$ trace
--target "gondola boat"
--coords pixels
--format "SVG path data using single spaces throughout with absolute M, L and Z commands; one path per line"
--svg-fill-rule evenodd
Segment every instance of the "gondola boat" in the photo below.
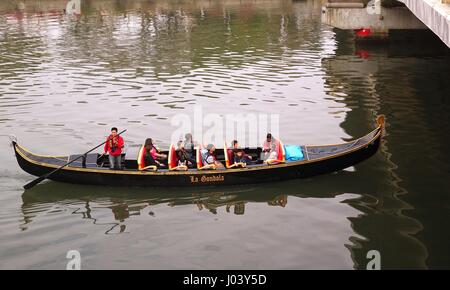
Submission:
M 284 150 L 279 153 L 280 161 L 272 163 L 260 162 L 242 167 L 230 165 L 223 169 L 218 169 L 203 167 L 199 161 L 199 149 L 197 149 L 197 168 L 191 168 L 184 170 L 179 170 L 170 165 L 173 160 L 173 146 L 166 152 L 169 156 L 169 169 L 139 170 L 138 161 L 139 150 L 128 150 L 123 159 L 123 170 L 112 170 L 108 168 L 107 159 L 97 153 L 87 154 L 81 159 L 79 155 L 59 156 L 45 156 L 34 154 L 18 144 L 16 139 L 12 143 L 19 166 L 28 173 L 37 176 L 41 176 L 55 170 L 75 158 L 80 159 L 52 174 L 49 179 L 56 181 L 79 184 L 102 185 L 107 186 L 150 187 L 167 186 L 171 187 L 182 186 L 226 185 L 251 184 L 309 177 L 338 171 L 355 165 L 373 156 L 378 150 L 382 137 L 385 121 L 383 116 L 378 116 L 375 130 L 360 138 L 346 143 L 319 146 L 299 145 L 303 156 L 300 160 L 292 161 L 286 158 Z M 216 150 L 218 159 L 229 165 L 226 146 Z M 245 148 L 245 152 L 257 161 L 263 148 Z

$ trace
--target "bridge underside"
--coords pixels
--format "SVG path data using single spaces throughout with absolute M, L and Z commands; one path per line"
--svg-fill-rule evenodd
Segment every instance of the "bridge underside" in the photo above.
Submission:
M 371 36 L 387 35 L 389 30 L 416 29 L 430 29 L 441 38 L 444 43 L 450 47 L 450 0 L 383 0 L 379 1 L 361 0 L 326 0 L 323 7 L 322 22 L 331 26 L 347 30 L 359 30 L 366 29 L 371 31 Z M 444 2 L 449 2 L 449 4 L 443 3 Z
M 450 48 L 450 0 L 399 0 L 403 3 L 413 12 L 415 16 L 419 19 L 430 29 Z

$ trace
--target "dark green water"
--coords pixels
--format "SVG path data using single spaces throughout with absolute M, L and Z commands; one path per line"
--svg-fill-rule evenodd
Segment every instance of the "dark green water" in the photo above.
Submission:
M 159 188 L 155 189 L 90 187 L 46 182 L 25 193 L 21 186 L 34 178 L 18 168 L 6 136 L 0 136 L 0 269 L 66 269 L 66 251 L 77 250 L 81 253 L 81 269 L 107 268 L 192 269 L 366 269 L 367 251 L 380 251 L 382 268 L 450 268 L 450 180 L 448 149 L 449 134 L 450 58 L 448 49 L 429 33 L 394 34 L 389 43 L 374 45 L 356 44 L 351 34 L 323 26 L 320 21 L 321 1 L 84 1 L 80 17 L 61 14 L 68 1 L 29 1 L 23 6 L 12 1 L 0 1 L 0 134 L 15 134 L 22 145 L 40 154 L 65 154 L 84 151 L 101 142 L 112 125 L 128 129 L 125 139 L 129 145 L 138 144 L 147 136 L 153 136 L 163 148 L 169 145 L 172 130 L 171 119 L 180 112 L 191 115 L 196 105 L 211 113 L 275 113 L 280 115 L 280 135 L 285 143 L 334 143 L 359 137 L 373 128 L 376 114 L 386 114 L 386 135 L 380 151 L 368 161 L 341 172 L 309 179 L 270 184 L 220 188 L 188 189 Z

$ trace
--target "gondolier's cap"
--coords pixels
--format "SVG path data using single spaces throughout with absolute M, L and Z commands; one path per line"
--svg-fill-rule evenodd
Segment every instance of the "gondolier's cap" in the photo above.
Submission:
M 213 144 L 208 144 L 206 148 L 208 149 L 206 150 L 210 150 L 215 146 Z

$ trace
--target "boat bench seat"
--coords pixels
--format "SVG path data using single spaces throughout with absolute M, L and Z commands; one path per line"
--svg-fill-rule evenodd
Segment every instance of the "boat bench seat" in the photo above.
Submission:
M 97 164 L 97 160 L 99 156 L 97 153 L 89 153 L 91 154 L 87 154 L 86 157 L 85 164 L 83 164 L 83 158 L 81 158 L 75 161 L 71 164 L 70 163 L 69 167 L 84 167 L 89 168 L 98 167 Z M 78 154 L 76 155 L 70 155 L 69 158 L 68 162 L 69 162 L 83 155 Z
M 124 167 L 130 169 L 138 169 L 138 163 L 137 161 L 140 149 L 141 149 L 141 146 L 130 146 L 127 151 L 123 162 L 124 162 Z

